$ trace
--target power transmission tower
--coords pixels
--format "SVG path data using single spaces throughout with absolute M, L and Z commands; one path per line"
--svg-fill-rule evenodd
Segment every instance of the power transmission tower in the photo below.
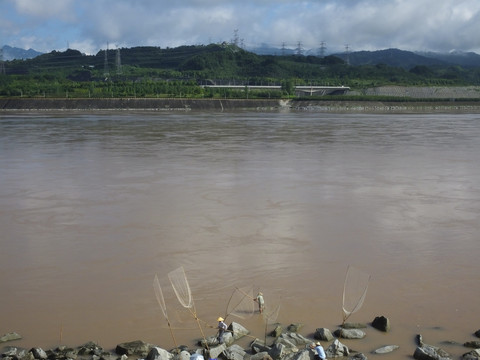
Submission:
M 235 45 L 237 48 L 239 45 L 239 40 L 238 29 L 235 29 L 234 32 L 234 36 L 232 41 L 233 45 Z
M 285 56 L 286 50 L 286 46 L 285 42 L 282 42 L 281 53 L 282 56 Z
M 297 42 L 296 55 L 302 56 L 300 55 L 303 55 L 303 51 L 302 42 L 300 41 Z
M 326 48 L 326 43 L 325 41 L 321 41 L 319 51 L 319 56 L 323 58 L 324 56 L 325 58 Z
M 3 48 L 0 48 L 0 75 L 5 75 L 6 72 L 5 69 L 4 61 L 3 56 Z
M 107 77 L 109 76 L 108 59 L 108 49 L 109 45 L 107 41 L 107 47 L 105 51 L 104 62 L 104 76 Z
M 346 44 L 345 47 L 346 61 L 347 65 L 350 65 L 350 49 L 349 44 Z
M 116 53 L 116 57 L 115 61 L 116 65 L 116 71 L 117 75 L 118 75 L 122 74 L 122 70 L 121 57 L 120 50 L 117 45 Z

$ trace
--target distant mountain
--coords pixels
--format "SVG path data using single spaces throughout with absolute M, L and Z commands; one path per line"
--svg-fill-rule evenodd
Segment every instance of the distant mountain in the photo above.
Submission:
M 460 65 L 464 67 L 476 67 L 480 66 L 480 55 L 473 52 L 452 51 L 448 53 L 424 52 L 418 52 L 419 55 L 426 57 L 440 60 L 451 64 Z
M 348 53 L 338 53 L 330 54 L 342 59 L 350 64 L 355 66 L 362 65 L 376 65 L 381 64 L 408 69 L 421 65 L 426 66 L 440 66 L 459 65 L 463 67 L 480 67 L 480 55 L 473 52 L 467 52 L 455 51 L 447 53 L 427 52 L 413 52 L 393 48 L 373 51 L 360 51 Z M 258 55 L 292 55 L 296 54 L 296 50 L 275 48 L 267 45 L 262 45 L 248 50 Z M 302 55 L 311 55 L 316 56 L 318 51 L 306 49 L 302 51 Z
M 364 65 L 376 65 L 381 64 L 408 69 L 421 65 L 425 66 L 444 65 L 442 66 L 448 65 L 448 62 L 440 58 L 428 57 L 417 54 L 413 52 L 396 49 L 384 49 L 386 50 L 368 51 L 361 51 L 355 52 L 334 54 L 338 57 L 342 59 L 351 65 L 355 66 Z
M 3 53 L 3 60 L 8 61 L 16 59 L 30 59 L 42 54 L 41 52 L 36 51 L 32 49 L 31 48 L 27 50 L 15 47 L 11 47 L 11 46 L 6 45 L 2 47 Z

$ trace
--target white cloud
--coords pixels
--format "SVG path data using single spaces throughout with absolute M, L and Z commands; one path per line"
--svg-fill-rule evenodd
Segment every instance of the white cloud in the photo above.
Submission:
M 45 51 L 64 48 L 67 40 L 72 44 L 89 46 L 81 51 L 96 52 L 108 43 L 129 47 L 140 45 L 154 45 L 163 47 L 225 41 L 231 41 L 235 29 L 246 45 L 264 43 L 279 47 L 284 43 L 293 49 L 300 40 L 304 48 L 318 48 L 321 41 L 325 41 L 329 51 L 341 51 L 347 43 L 354 50 L 369 50 L 393 47 L 409 50 L 424 50 L 447 51 L 451 49 L 480 51 L 480 39 L 476 36 L 480 31 L 480 0 L 321 0 L 185 0 L 178 2 L 163 0 L 8 0 L 0 4 L 0 14 L 5 6 L 13 7 L 17 15 L 8 19 L 22 26 L 23 36 L 32 35 L 39 38 L 55 31 L 59 43 L 52 43 L 50 49 L 39 49 Z M 18 41 L 20 37 L 12 31 L 10 38 Z M 8 39 L 8 30 L 2 27 L 3 36 Z

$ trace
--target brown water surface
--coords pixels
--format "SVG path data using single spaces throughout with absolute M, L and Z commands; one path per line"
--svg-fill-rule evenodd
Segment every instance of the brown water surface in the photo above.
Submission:
M 287 113 L 209 113 L 11 114 L 0 114 L 0 335 L 16 330 L 24 338 L 8 345 L 49 348 L 61 344 L 76 346 L 91 340 L 108 349 L 121 342 L 140 339 L 170 349 L 174 344 L 151 284 L 158 273 L 176 342 L 191 345 L 201 334 L 193 316 L 178 303 L 166 274 L 183 265 L 204 334 L 213 336 L 216 317 L 225 315 L 230 296 L 235 287 L 252 287 L 263 292 L 269 309 L 281 308 L 273 323 L 304 323 L 301 333 L 310 338 L 317 327 L 336 329 L 342 320 L 342 290 L 348 264 L 372 275 L 363 307 L 348 321 L 369 323 L 378 315 L 388 316 L 393 328 L 387 335 L 368 327 L 365 340 L 344 341 L 349 347 L 367 353 L 382 345 L 397 344 L 401 348 L 385 358 L 410 358 L 415 349 L 414 336 L 422 333 L 425 342 L 437 345 L 448 339 L 461 343 L 474 339 L 473 332 L 480 328 L 478 317 L 480 234 L 480 117 L 468 114 L 394 115 Z M 230 315 L 226 322 L 237 321 L 251 330 L 252 336 L 264 338 L 265 320 L 257 314 L 243 320 Z M 456 356 L 469 350 L 457 345 L 441 345 Z

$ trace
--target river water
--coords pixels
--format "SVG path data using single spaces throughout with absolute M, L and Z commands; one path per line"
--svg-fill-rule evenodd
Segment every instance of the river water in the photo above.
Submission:
M 422 334 L 425 342 L 437 345 L 448 339 L 462 343 L 474 339 L 473 332 L 479 329 L 478 302 L 480 295 L 480 114 L 333 114 L 306 112 L 171 113 L 113 112 L 109 113 L 0 114 L 0 335 L 16 330 L 24 338 L 9 345 L 50 348 L 60 344 L 76 346 L 91 340 L 108 349 L 121 342 L 140 339 L 168 349 L 175 345 L 163 313 L 156 300 L 152 285 L 155 274 L 159 277 L 175 342 L 193 346 L 193 340 L 201 337 L 195 314 L 206 336 L 213 335 L 217 317 L 226 315 L 230 296 L 237 286 L 263 292 L 269 309 L 281 309 L 266 323 L 304 323 L 300 333 L 310 338 L 317 327 L 326 327 L 334 331 L 342 321 L 342 293 L 348 265 L 372 275 L 364 304 L 348 321 L 369 323 L 378 315 L 390 318 L 392 329 L 387 335 L 369 327 L 366 339 L 342 341 L 352 348 L 367 353 L 385 344 L 400 344 L 400 349 L 384 358 L 410 358 L 415 349 L 414 335 Z M 195 307 L 193 315 L 180 305 L 171 288 L 167 274 L 183 265 Z M 251 336 L 264 338 L 265 320 L 256 314 L 245 319 L 229 316 L 226 322 L 237 321 L 251 330 Z M 469 351 L 457 345 L 444 345 L 452 355 Z

